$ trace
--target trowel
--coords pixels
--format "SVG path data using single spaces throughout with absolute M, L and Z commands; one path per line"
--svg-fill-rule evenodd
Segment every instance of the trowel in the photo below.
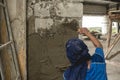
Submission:
M 75 31 L 78 31 L 79 28 L 82 28 L 82 26 L 80 26 L 79 21 L 78 21 L 75 19 L 71 21 L 70 24 L 71 26 L 69 28 Z M 83 40 L 82 35 L 83 34 L 79 34 L 78 37 L 79 39 Z

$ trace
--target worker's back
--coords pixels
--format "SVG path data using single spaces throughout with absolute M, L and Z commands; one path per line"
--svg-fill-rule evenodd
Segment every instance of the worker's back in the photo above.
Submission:
M 86 80 L 107 80 L 106 67 L 106 65 L 104 57 L 103 49 L 101 48 L 96 48 L 95 53 L 92 57 L 91 60 L 90 69 L 87 70 Z

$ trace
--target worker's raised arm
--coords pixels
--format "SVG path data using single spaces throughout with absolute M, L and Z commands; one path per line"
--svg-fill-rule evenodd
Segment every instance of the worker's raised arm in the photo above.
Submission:
M 99 40 L 92 35 L 87 28 L 79 28 L 78 31 L 80 34 L 85 34 L 89 39 L 90 37 L 90 39 L 96 48 L 97 47 L 103 48 L 103 47 Z

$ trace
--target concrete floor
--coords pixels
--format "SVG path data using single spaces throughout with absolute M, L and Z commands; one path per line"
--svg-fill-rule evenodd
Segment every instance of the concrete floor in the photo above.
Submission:
M 118 53 L 117 54 L 117 55 L 110 59 L 106 61 L 106 63 L 107 65 L 106 64 L 107 70 L 108 80 L 120 80 L 120 58 L 119 60 L 120 56 L 120 52 Z M 90 53 L 92 53 L 91 56 L 93 54 L 95 49 L 91 42 L 92 41 L 87 40 L 83 40 L 86 42 L 84 43 L 90 44 L 88 46 L 90 50 Z M 113 49 L 110 54 L 110 56 L 113 55 L 118 51 L 120 51 L 120 50 L 118 46 L 119 45 L 117 42 L 117 44 Z M 104 53 L 106 51 L 106 47 L 107 43 L 105 40 L 100 40 L 103 45 L 104 49 Z M 112 41 L 114 39 L 112 36 Z

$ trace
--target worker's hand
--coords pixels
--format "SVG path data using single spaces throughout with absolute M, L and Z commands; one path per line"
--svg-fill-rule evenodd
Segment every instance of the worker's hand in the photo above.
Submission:
M 78 31 L 78 33 L 87 35 L 89 32 L 90 31 L 86 28 L 79 28 Z
M 98 47 L 103 48 L 102 45 L 99 40 L 92 35 L 87 28 L 79 28 L 78 31 L 80 34 L 84 34 L 91 40 L 95 47 Z

